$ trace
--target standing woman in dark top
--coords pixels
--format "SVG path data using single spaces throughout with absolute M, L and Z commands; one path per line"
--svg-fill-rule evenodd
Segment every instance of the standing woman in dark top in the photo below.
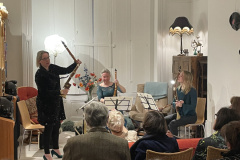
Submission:
M 179 112 L 181 118 L 177 120 L 177 115 L 176 113 L 166 116 L 165 119 L 167 123 L 171 133 L 169 134 L 178 135 L 178 127 L 181 126 L 188 124 L 192 124 L 196 122 L 197 118 L 196 111 L 195 112 L 197 101 L 197 95 L 196 88 L 195 90 L 192 86 L 193 77 L 191 73 L 187 71 L 182 71 L 179 76 L 177 80 L 180 84 L 178 88 L 177 89 L 177 94 L 178 100 L 174 99 L 172 104 L 174 108 L 178 108 Z
M 50 59 L 48 51 L 38 51 L 36 59 L 36 64 L 39 68 L 35 75 L 35 80 L 38 90 L 38 94 L 36 102 L 38 111 L 38 121 L 41 125 L 45 126 L 44 133 L 44 150 L 45 154 L 43 157 L 44 160 L 52 160 L 49 149 L 49 143 L 51 137 L 53 144 L 53 149 L 51 152 L 52 156 L 55 155 L 59 158 L 63 158 L 59 150 L 59 136 L 60 120 L 66 119 L 63 105 L 63 101 L 61 95 L 65 95 L 68 93 L 68 89 L 61 89 L 60 84 L 60 79 L 59 75 L 71 73 L 77 64 L 81 64 L 81 60 L 78 60 L 68 67 L 66 68 L 61 67 L 50 63 Z
M 120 84 L 118 80 L 116 78 L 114 82 L 111 82 L 110 80 L 111 74 L 109 70 L 108 69 L 104 69 L 101 73 L 101 75 L 103 82 L 100 84 L 99 85 L 97 89 L 97 93 L 98 99 L 100 102 L 104 103 L 104 97 L 112 97 L 114 93 L 115 85 L 116 82 L 117 84 L 117 90 L 121 92 L 121 93 L 125 93 L 126 91 L 126 89 L 121 85 Z

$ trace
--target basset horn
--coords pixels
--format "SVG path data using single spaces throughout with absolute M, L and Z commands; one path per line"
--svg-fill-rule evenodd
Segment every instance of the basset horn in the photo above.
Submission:
M 80 65 L 81 64 L 77 64 L 77 65 L 71 73 L 68 79 L 65 83 L 63 88 L 68 89 L 71 87 L 71 84 L 69 83 L 71 79 L 75 74 L 77 70 Z M 61 41 L 64 46 L 72 58 L 73 58 L 74 62 L 77 62 L 76 58 L 74 56 L 63 41 Z M 60 95 L 64 98 L 66 98 L 66 95 Z

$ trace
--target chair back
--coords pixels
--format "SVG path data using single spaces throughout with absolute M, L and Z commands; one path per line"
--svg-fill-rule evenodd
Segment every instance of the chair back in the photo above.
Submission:
M 202 98 L 198 97 L 197 100 L 196 112 L 197 114 L 197 120 L 195 124 L 203 124 L 205 119 L 204 115 L 205 115 L 206 98 Z
M 20 100 L 22 101 L 17 102 L 18 105 L 21 118 L 22 124 L 25 129 L 29 126 L 31 125 L 30 117 L 29 112 L 26 105 L 25 100 Z
M 223 152 L 224 153 L 228 152 L 230 150 L 224 149 L 222 149 L 211 146 L 208 146 L 207 149 L 207 156 L 206 160 L 210 160 L 221 159 L 222 157 L 221 153 Z
M 20 100 L 26 100 L 30 98 L 34 97 L 38 95 L 38 90 L 36 88 L 32 87 L 18 87 L 17 89 L 17 93 L 19 97 Z
M 147 150 L 146 155 L 146 160 L 191 160 L 192 158 L 193 148 L 189 148 L 189 149 L 179 152 L 172 153 L 168 153 L 156 152 L 151 150 Z

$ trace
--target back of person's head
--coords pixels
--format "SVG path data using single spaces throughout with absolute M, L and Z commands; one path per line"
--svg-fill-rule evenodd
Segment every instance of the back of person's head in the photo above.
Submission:
M 231 103 L 231 109 L 234 109 L 236 111 L 240 114 L 240 97 L 234 96 L 233 96 L 230 101 Z
M 225 107 L 222 108 L 217 112 L 216 117 L 217 115 L 216 119 L 215 124 L 213 129 L 217 131 L 218 131 L 226 124 L 232 121 L 235 121 L 240 120 L 240 118 L 239 114 L 235 111 L 229 108 Z
M 146 113 L 144 117 L 143 124 L 143 128 L 147 134 L 166 134 L 167 128 L 166 122 L 164 118 L 163 114 L 158 111 L 150 111 Z
M 124 124 L 124 118 L 121 112 L 116 110 L 114 110 L 110 112 L 109 115 L 108 123 L 107 125 L 110 130 L 114 132 L 122 132 Z
M 223 133 L 224 131 L 223 135 L 225 138 L 226 143 L 228 143 L 231 150 L 237 150 L 239 154 L 240 150 L 240 121 L 233 121 L 231 122 L 230 122 L 223 127 L 224 128 Z
M 103 103 L 99 102 L 93 102 L 91 103 L 85 107 L 84 114 L 85 112 L 85 119 L 87 123 L 90 127 L 105 127 L 107 123 L 108 119 L 108 109 Z

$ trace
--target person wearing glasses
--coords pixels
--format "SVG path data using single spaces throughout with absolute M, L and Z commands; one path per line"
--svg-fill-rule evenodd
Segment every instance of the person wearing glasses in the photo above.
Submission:
M 55 155 L 59 158 L 62 158 L 62 155 L 59 150 L 59 135 L 60 121 L 66 119 L 63 105 L 63 101 L 61 95 L 65 95 L 68 93 L 68 89 L 61 89 L 60 83 L 60 79 L 59 75 L 67 74 L 72 72 L 77 64 L 83 63 L 79 59 L 75 62 L 66 68 L 55 65 L 50 63 L 49 52 L 41 50 L 37 53 L 36 62 L 37 67 L 39 67 L 35 75 L 35 82 L 37 86 L 38 90 L 38 95 L 36 101 L 37 108 L 38 112 L 38 121 L 41 125 L 45 126 L 44 133 L 44 150 L 45 154 L 43 157 L 44 160 L 52 160 L 49 149 L 50 141 L 52 141 L 53 145 L 53 149 L 51 152 L 52 156 Z
M 226 107 L 222 107 L 215 115 L 216 116 L 215 121 L 213 128 L 216 131 L 209 137 L 207 137 L 200 140 L 196 148 L 195 155 L 194 153 L 193 160 L 201 160 L 206 159 L 207 153 L 207 148 L 208 146 L 212 146 L 216 148 L 227 149 L 227 146 L 225 142 L 223 137 L 222 137 L 220 132 L 222 128 L 225 124 L 227 124 L 232 121 L 235 121 L 240 120 L 240 116 L 232 109 Z

